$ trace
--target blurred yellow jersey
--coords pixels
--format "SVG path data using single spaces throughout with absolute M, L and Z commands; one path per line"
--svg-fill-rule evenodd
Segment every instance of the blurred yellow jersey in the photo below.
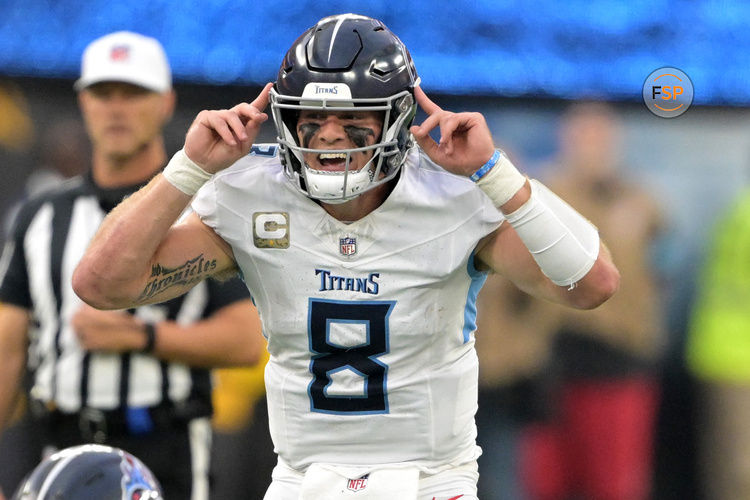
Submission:
M 264 377 L 263 373 L 268 359 L 268 352 L 264 349 L 262 359 L 255 365 L 251 367 L 243 367 L 223 368 L 214 371 L 214 387 L 212 395 L 214 408 L 214 413 L 212 421 L 215 430 L 226 433 L 237 432 L 245 426 L 250 424 L 253 416 L 253 410 L 258 401 L 265 396 Z

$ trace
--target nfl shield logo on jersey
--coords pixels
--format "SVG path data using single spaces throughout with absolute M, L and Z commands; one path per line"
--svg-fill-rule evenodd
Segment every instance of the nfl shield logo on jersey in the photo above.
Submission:
M 368 478 L 369 474 L 367 474 L 359 478 L 352 479 L 348 479 L 347 485 L 347 489 L 351 491 L 356 492 L 363 490 L 367 487 Z
M 356 238 L 349 237 L 339 238 L 340 244 L 340 253 L 345 256 L 349 256 L 355 254 L 357 250 L 356 245 Z

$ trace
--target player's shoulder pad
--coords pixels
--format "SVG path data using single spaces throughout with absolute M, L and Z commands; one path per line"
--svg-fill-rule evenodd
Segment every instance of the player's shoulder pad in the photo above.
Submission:
M 447 173 L 447 172 L 443 167 L 432 161 L 424 150 L 417 148 L 418 153 L 416 163 L 418 167 L 422 170 L 438 172 Z
M 258 144 L 253 144 L 247 154 L 239 159 L 232 165 L 216 174 L 215 178 L 220 178 L 225 180 L 230 176 L 258 168 L 273 166 L 274 169 L 279 163 L 279 146 L 275 143 L 262 143 Z
M 263 143 L 259 144 L 253 144 L 248 154 L 248 156 L 266 157 L 269 158 L 278 156 L 279 149 L 278 144 L 274 143 Z
M 421 171 L 430 175 L 437 175 L 443 177 L 447 177 L 454 178 L 457 182 L 474 184 L 476 184 L 467 177 L 458 175 L 448 171 L 443 167 L 436 163 L 429 157 L 425 151 L 419 148 L 418 163 L 418 167 Z

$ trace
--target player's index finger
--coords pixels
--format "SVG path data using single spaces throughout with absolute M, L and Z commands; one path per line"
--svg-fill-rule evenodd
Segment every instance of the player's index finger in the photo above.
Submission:
M 263 111 L 267 106 L 269 101 L 269 97 L 270 91 L 273 85 L 274 84 L 269 82 L 265 86 L 261 92 L 251 104 L 253 106 L 258 110 Z
M 415 97 L 417 102 L 424 111 L 428 114 L 432 114 L 442 109 L 439 106 L 429 99 L 419 85 L 415 89 Z

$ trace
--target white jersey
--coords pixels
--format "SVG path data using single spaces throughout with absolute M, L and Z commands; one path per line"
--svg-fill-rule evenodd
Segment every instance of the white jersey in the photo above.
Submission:
M 298 191 L 284 175 L 274 146 L 255 146 L 252 153 L 213 177 L 194 199 L 193 208 L 232 247 L 236 261 L 260 313 L 270 355 L 265 377 L 271 434 L 277 453 L 289 466 L 302 471 L 315 462 L 362 465 L 409 462 L 430 473 L 478 458 L 474 417 L 477 406 L 478 362 L 474 347 L 475 299 L 486 276 L 473 267 L 473 252 L 478 241 L 498 227 L 503 217 L 471 180 L 444 171 L 415 149 L 411 151 L 395 188 L 381 206 L 361 220 L 347 224 L 332 218 L 321 206 Z

